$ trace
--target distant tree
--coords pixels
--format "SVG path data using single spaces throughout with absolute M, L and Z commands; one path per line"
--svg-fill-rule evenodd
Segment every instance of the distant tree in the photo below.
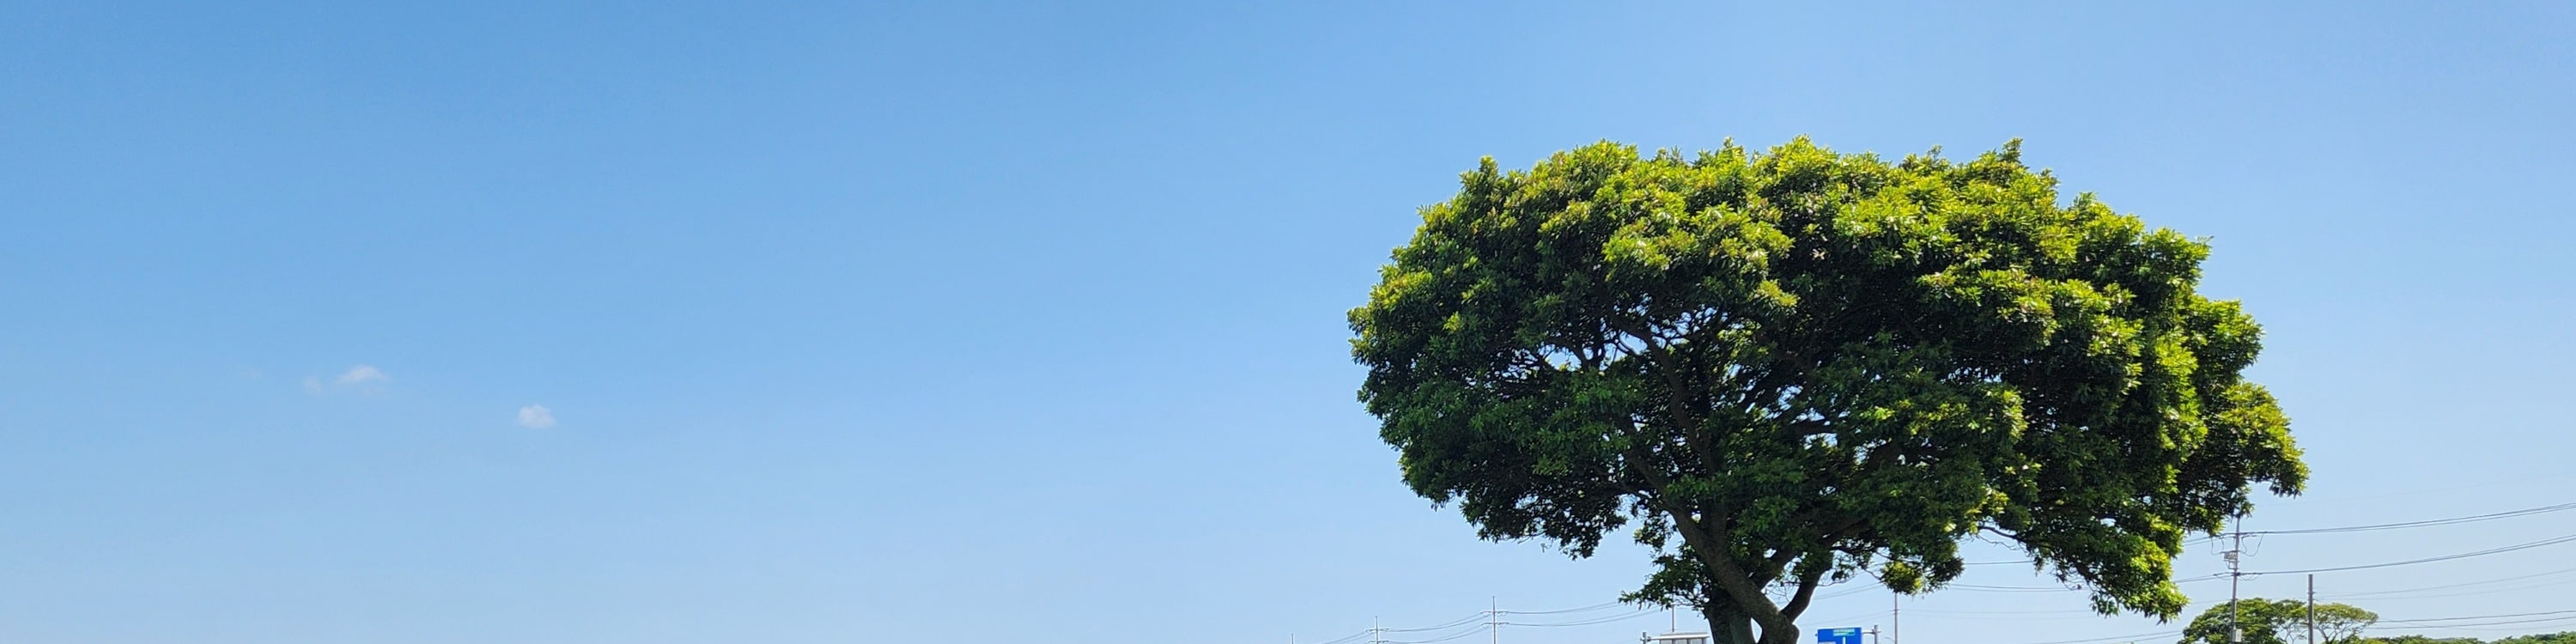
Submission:
M 1527 171 L 1501 172 L 1490 158 L 1464 176 L 1457 196 L 1425 208 L 1414 240 L 1397 250 L 1366 305 L 1351 312 L 1355 356 L 1369 371 L 1360 393 L 1417 494 L 1456 506 L 1487 540 L 1541 539 L 1584 558 L 1612 531 L 1633 524 L 1635 539 L 1658 550 L 1657 569 L 1626 601 L 1697 608 L 1724 644 L 1800 642 L 1797 620 L 1822 586 L 1868 573 L 1898 592 L 1926 592 L 1960 575 L 1959 540 L 1985 534 L 2028 552 L 2036 569 L 2091 592 L 2095 610 L 2177 617 L 2186 602 L 2170 578 L 2186 532 L 2214 532 L 2247 508 L 2253 483 L 2294 495 L 2306 475 L 2273 397 L 2239 375 L 2259 352 L 2259 327 L 2235 304 L 2196 293 L 2205 244 L 2117 213 L 2088 194 L 2062 204 L 2055 179 L 2022 164 L 2017 142 L 1962 164 L 1929 153 L 1890 163 L 1869 155 L 1840 155 L 1800 139 L 1761 154 L 1731 145 L 1693 157 L 1604 143 L 1557 154 Z
M 2576 644 L 2576 631 L 2556 633 L 2518 636 L 2496 640 L 2493 644 Z
M 2401 635 L 2382 638 L 2376 637 L 2359 638 L 2356 644 L 2489 644 L 2481 640 L 2474 638 L 2459 637 L 2449 638 L 2434 638 L 2421 635 Z
M 2235 613 L 2233 620 L 2243 632 L 2242 644 L 2302 644 L 2306 642 L 2309 615 L 2307 603 L 2296 600 L 2272 600 L 2249 598 L 2212 607 L 2193 619 L 2182 634 L 2181 644 L 2228 644 L 2232 607 Z M 2361 631 L 2378 621 L 2378 614 L 2353 606 L 2336 603 L 2320 603 L 2315 606 L 2315 623 L 2319 644 L 2359 644 Z

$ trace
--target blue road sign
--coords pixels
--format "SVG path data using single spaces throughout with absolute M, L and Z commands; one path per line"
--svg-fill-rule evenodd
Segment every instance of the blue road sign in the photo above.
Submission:
M 1862 632 L 1861 628 L 1845 628 L 1823 629 L 1817 630 L 1817 644 L 1861 644 Z

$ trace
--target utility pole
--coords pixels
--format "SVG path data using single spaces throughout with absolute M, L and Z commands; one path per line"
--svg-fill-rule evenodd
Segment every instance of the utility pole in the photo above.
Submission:
M 1498 597 L 1489 596 L 1489 633 L 1490 641 L 1498 643 L 1499 614 L 1498 603 Z
M 1898 644 L 1901 640 L 1901 595 L 1891 590 L 1891 611 L 1890 644 Z
M 1379 626 L 1379 619 L 1373 616 L 1372 621 L 1372 626 L 1370 630 L 1371 637 L 1368 644 L 1385 644 L 1385 640 L 1381 637 L 1384 629 Z
M 2224 554 L 2229 570 L 2230 585 L 2229 622 L 2230 629 L 2229 642 L 2235 644 L 2242 642 L 2242 634 L 2239 620 L 2238 591 L 2242 574 L 2240 567 L 2243 535 L 2242 524 L 2242 513 L 2236 516 L 2235 529 L 2231 533 L 2233 544 L 2230 550 Z
M 1871 644 L 1878 644 L 1879 640 L 1879 628 L 1873 624 L 1867 632 L 1871 639 Z
M 2318 644 L 2316 619 L 2314 574 L 2307 574 L 2307 581 L 2308 588 L 2307 597 L 2307 610 L 2308 640 L 2309 644 Z

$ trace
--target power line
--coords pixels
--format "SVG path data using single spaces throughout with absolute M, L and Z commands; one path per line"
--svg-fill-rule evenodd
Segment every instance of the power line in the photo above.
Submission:
M 1916 609 L 1916 612 L 1943 615 L 2042 615 L 2075 614 L 2099 616 L 2096 612 L 2084 609 L 2039 610 L 2007 610 L 1993 611 Z
M 1359 640 L 1360 638 L 1372 636 L 1376 633 L 1374 628 L 1338 638 L 1325 641 L 1318 644 L 1345 644 Z
M 2397 624 L 2396 629 L 2425 629 L 2487 631 L 2527 631 L 2536 625 L 2562 623 L 2576 621 L 2576 614 L 2558 614 L 2553 616 L 2527 617 L 2496 619 L 2489 621 L 2463 621 L 2452 623 L 2413 623 Z
M 2380 625 L 2402 625 L 2415 628 L 2455 628 L 2517 624 L 2541 623 L 2576 619 L 2576 609 L 2528 613 L 2394 620 L 2379 620 Z M 2019 644 L 2093 644 L 2179 635 L 2182 630 L 2166 630 L 2149 633 L 2044 642 L 2028 642 Z M 2503 621 L 2479 622 L 2474 620 L 2507 620 Z M 2468 623 L 2444 624 L 2436 622 L 2464 622 Z
M 2576 615 L 2576 610 L 2559 610 L 2555 611 L 2471 616 L 2428 618 L 2381 620 L 2377 623 L 2395 623 L 2406 624 L 2428 622 L 2461 621 L 2485 619 L 2516 618 L 2552 615 Z
M 1443 630 L 1469 624 L 1481 624 L 1483 619 L 1487 617 L 1487 612 L 1479 612 L 1472 615 L 1438 625 L 1426 627 L 1410 628 L 1386 628 L 1376 629 L 1385 632 L 1418 632 Z
M 1535 615 L 1558 614 L 1588 612 L 1601 610 L 1622 605 L 1626 603 L 1613 601 L 1606 603 L 1577 608 L 1541 611 L 1496 611 L 1501 614 L 1512 615 Z
M 1620 606 L 1626 602 L 1611 602 L 1582 607 L 1539 611 L 1488 610 L 1437 625 L 1414 628 L 1389 628 L 1373 625 L 1370 629 L 1318 644 L 1349 644 L 1363 638 L 1386 644 L 1422 644 L 1452 640 L 1473 634 L 1473 629 L 1425 640 L 1396 641 L 1382 639 L 1384 633 L 1430 633 L 1469 626 L 1562 627 L 1609 623 L 1649 615 L 1652 611 L 1555 623 L 1500 622 L 1500 615 L 1554 615 L 1593 612 Z M 2326 534 L 2443 526 L 2518 517 L 2576 509 L 2576 502 L 2507 511 L 2431 520 L 2321 528 L 2251 531 L 2238 530 L 2227 534 L 2189 540 L 2186 546 L 2227 538 L 2269 535 Z M 2350 571 L 2449 561 L 2576 542 L 2574 534 L 2544 540 L 2471 552 L 2393 562 L 2305 569 L 2241 572 L 2177 580 L 2186 583 L 2230 577 Z M 2412 594 L 2423 591 L 2501 583 L 2576 572 L 2566 570 L 2442 586 L 2338 595 L 2334 598 L 2375 597 Z M 2085 591 L 2079 587 L 2043 587 L 1948 584 L 1941 588 L 1979 592 L 2040 593 Z M 2163 636 L 2170 633 L 2140 635 L 2030 644 L 2081 644 L 2127 638 Z M 1854 588 L 1814 595 L 1813 599 L 1829 599 L 1867 592 L 1873 588 Z M 1965 562 L 1969 565 L 2033 564 L 2032 559 L 2005 561 Z M 2385 624 L 2408 623 L 2416 620 L 2385 620 Z M 2508 616 L 2455 618 L 2465 620 Z M 2576 617 L 2552 617 L 2545 620 L 2572 619 Z M 1998 614 L 2037 614 L 2007 611 Z M 2557 615 L 2576 611 L 2538 614 Z M 2426 622 L 2425 627 L 2441 627 Z
M 1988 561 L 1975 561 L 1961 562 L 1966 566 L 2022 565 L 2036 564 L 2036 559 L 2024 558 L 2023 559 Z M 2184 541 L 2180 545 L 2185 548 L 2215 541 L 2220 538 L 2215 536 L 2203 536 Z M 2250 535 L 2259 533 L 2247 533 Z
M 1970 584 L 1954 584 L 1940 587 L 1944 589 L 1951 589 L 1984 592 L 2070 592 L 2083 590 L 2079 588 L 2067 587 L 2041 587 L 2001 586 Z
M 1812 597 L 1810 601 L 1814 601 L 1840 597 L 1863 593 L 1873 591 L 1878 589 L 1863 586 L 1844 590 L 1818 594 Z
M 2503 631 L 2529 631 L 2533 625 L 2576 621 L 2576 610 L 2559 610 L 2527 613 L 2387 620 L 2380 620 L 2378 624 L 2390 626 L 2397 630 L 2425 629 L 2498 632 Z
M 2576 567 L 2560 570 L 2463 583 L 2392 590 L 2357 592 L 2332 595 L 2331 599 L 2375 598 L 2390 599 L 2418 597 L 2417 593 L 2528 580 L 2576 573 Z M 2509 588 L 2465 593 L 2425 595 L 2419 597 L 2446 597 L 2467 596 L 2497 592 L 2516 591 L 2558 585 L 2567 581 L 2555 581 Z
M 1501 624 L 1507 626 L 1538 627 L 1563 627 L 1593 625 L 1623 621 L 1649 615 L 1656 611 L 1641 611 L 1633 613 L 1622 615 L 1569 622 L 1551 623 L 1528 623 L 1502 622 Z
M 2576 573 L 2576 567 L 2554 571 L 2521 575 L 2510 577 L 2438 586 L 2420 587 L 2400 590 L 2360 592 L 2342 594 L 2337 597 L 2359 597 L 2405 593 L 2429 590 L 2438 590 L 2529 579 L 2572 573 Z
M 2392 523 L 2322 528 L 2253 531 L 2239 532 L 2246 535 L 2282 535 L 2344 533 L 2451 525 L 2525 516 L 2576 509 L 2576 502 L 2471 516 Z
M 2477 627 L 2504 625 L 2529 624 L 2576 620 L 2576 609 L 2524 613 L 2387 620 L 2379 620 L 2377 624 L 2413 628 L 2456 629 L 2473 630 Z M 2042 642 L 2027 642 L 2018 644 L 2093 644 L 2166 637 L 2182 634 L 2182 630 L 2166 630 L 2148 633 Z
M 1939 587 L 1942 589 L 1954 589 L 1981 592 L 2010 592 L 2025 593 L 2048 592 L 2076 592 L 2089 590 L 2081 587 L 2055 587 L 2007 586 L 1953 583 Z M 2226 578 L 2227 573 L 2216 573 L 2214 574 L 2174 580 L 2175 584 L 2183 584 L 2216 580 Z
M 2483 622 L 2455 625 L 2415 625 L 2407 628 L 2446 630 L 2492 632 L 2506 632 L 2527 634 L 2539 624 L 2555 624 L 2562 625 L 2576 622 L 2576 617 L 2559 617 L 2491 622 Z
M 2402 561 L 2373 564 L 2290 570 L 2251 572 L 2244 574 L 2251 575 L 2317 573 L 2382 568 L 2454 560 L 2523 550 L 2576 541 L 2576 535 L 2568 535 L 2540 541 L 2473 552 Z
M 1842 623 L 1864 618 L 1875 617 L 1889 615 L 1892 611 L 1884 610 L 1852 615 L 1839 616 L 1829 619 L 1812 619 L 1802 616 L 1799 620 L 1811 623 Z
M 1474 635 L 1476 629 L 1469 629 L 1454 634 L 1422 640 L 1376 640 L 1385 644 L 1428 644 L 1459 639 Z M 1481 627 L 1484 624 L 1473 624 Z
M 1499 621 L 1501 615 L 1564 615 L 1598 611 L 1619 606 L 1625 602 L 1611 602 L 1583 607 L 1537 611 L 1514 611 L 1491 609 L 1431 626 L 1403 628 L 1385 627 L 1374 622 L 1370 628 L 1317 644 L 1352 644 L 1363 641 L 1372 644 L 1426 644 L 1456 640 L 1475 634 L 1476 630 L 1513 626 L 1522 627 L 1565 627 L 1611 623 L 1649 615 L 1659 611 L 1641 610 L 1626 614 L 1556 623 L 1522 623 Z M 1410 633 L 1423 634 L 1428 639 L 1405 640 L 1384 639 L 1387 633 Z M 1441 632 L 1458 629 L 1454 634 Z

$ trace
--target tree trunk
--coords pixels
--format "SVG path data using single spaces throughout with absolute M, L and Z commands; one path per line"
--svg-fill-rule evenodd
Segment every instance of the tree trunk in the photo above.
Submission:
M 1801 644 L 1801 631 L 1793 625 L 1779 629 L 1763 629 L 1763 644 Z
M 1701 609 L 1709 623 L 1712 636 L 1711 644 L 1763 644 L 1754 637 L 1753 622 L 1750 616 L 1724 599 L 1723 594 L 1714 594 Z

